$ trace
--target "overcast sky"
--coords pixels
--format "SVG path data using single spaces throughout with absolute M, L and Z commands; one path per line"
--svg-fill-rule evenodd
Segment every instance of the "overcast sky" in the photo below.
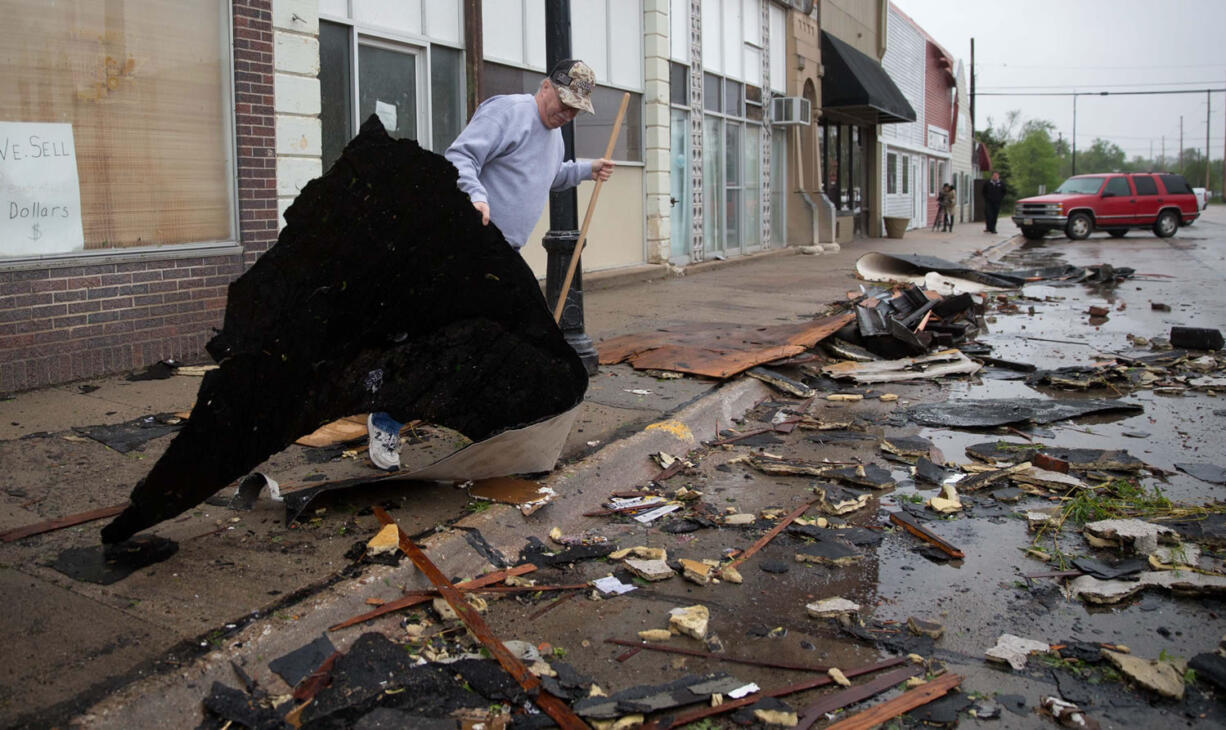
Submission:
M 970 72 L 970 38 L 975 37 L 977 91 L 1104 91 L 1226 88 L 1226 0 L 1015 0 L 1011 3 L 989 0 L 894 0 L 894 4 L 965 64 L 968 81 Z M 1132 157 L 1160 154 L 1164 134 L 1167 157 L 1177 154 L 1181 114 L 1185 148 L 1205 146 L 1206 94 L 1187 95 L 1078 97 L 1076 130 L 1078 149 L 1087 148 L 1097 136 L 1118 144 Z M 1071 138 L 1073 125 L 1073 97 L 979 96 L 976 102 L 976 129 L 986 128 L 988 117 L 999 124 L 1010 109 L 1020 110 L 1023 119 L 1052 120 L 1066 139 Z M 1213 93 L 1210 130 L 1211 158 L 1223 158 L 1226 94 Z

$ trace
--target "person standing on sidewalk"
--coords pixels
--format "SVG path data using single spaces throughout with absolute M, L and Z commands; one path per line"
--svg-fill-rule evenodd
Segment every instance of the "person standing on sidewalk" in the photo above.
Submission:
M 991 178 L 983 188 L 983 195 L 985 202 L 985 232 L 996 233 L 996 225 L 1001 205 L 1005 195 L 1005 190 L 998 171 L 993 171 Z
M 585 62 L 568 58 L 557 63 L 533 95 L 523 94 L 494 96 L 480 104 L 469 123 L 444 154 L 459 172 L 458 187 L 467 195 L 486 226 L 492 219 L 514 250 L 521 250 L 542 213 L 550 192 L 576 187 L 583 179 L 608 180 L 614 167 L 608 158 L 585 161 L 564 160 L 564 147 L 560 129 L 583 111 L 595 113 L 590 99 L 595 83 L 595 74 Z M 372 463 L 381 470 L 394 471 L 400 467 L 400 424 L 387 413 L 378 412 L 368 415 L 368 452 Z

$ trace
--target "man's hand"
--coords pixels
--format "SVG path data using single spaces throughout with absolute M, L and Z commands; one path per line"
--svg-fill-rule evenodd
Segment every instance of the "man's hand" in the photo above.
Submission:
M 610 159 L 597 159 L 592 161 L 592 179 L 599 181 L 607 181 L 612 175 L 614 164 Z
M 490 217 L 489 205 L 485 202 L 479 201 L 473 201 L 473 206 L 481 215 L 483 225 L 488 225 Z

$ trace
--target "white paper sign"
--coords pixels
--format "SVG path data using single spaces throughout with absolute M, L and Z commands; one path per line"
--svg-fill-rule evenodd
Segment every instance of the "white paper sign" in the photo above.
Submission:
M 375 113 L 378 117 L 386 130 L 389 134 L 394 134 L 397 129 L 397 108 L 395 104 L 385 102 L 380 100 L 376 100 Z
M 84 248 L 77 163 L 72 127 L 69 123 L 0 122 L 0 256 L 21 256 L 78 251 Z

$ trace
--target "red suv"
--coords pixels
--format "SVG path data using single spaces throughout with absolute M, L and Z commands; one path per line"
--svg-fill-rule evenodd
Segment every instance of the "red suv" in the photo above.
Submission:
M 1061 229 L 1073 240 L 1085 239 L 1095 230 L 1105 230 L 1113 237 L 1123 237 L 1129 229 L 1151 228 L 1158 237 L 1171 237 L 1180 226 L 1192 223 L 1200 215 L 1195 195 L 1181 175 L 1166 173 L 1114 173 L 1077 176 L 1067 179 L 1054 193 L 1018 200 L 1012 218 L 1027 239 L 1041 239 L 1049 230 Z

